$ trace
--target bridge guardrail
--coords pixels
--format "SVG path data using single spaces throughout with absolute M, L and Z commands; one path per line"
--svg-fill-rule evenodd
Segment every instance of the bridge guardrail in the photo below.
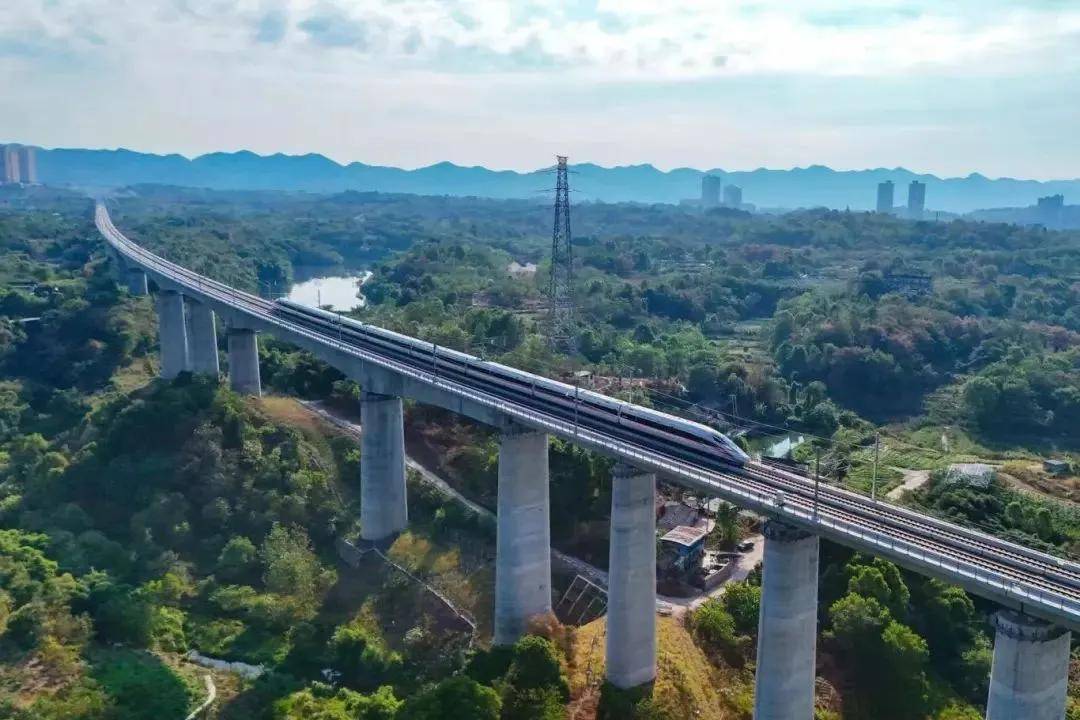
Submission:
M 841 518 L 834 509 L 808 507 L 807 500 L 795 494 L 778 503 L 776 492 L 764 492 L 747 486 L 748 479 L 699 469 L 639 450 L 633 446 L 559 419 L 443 379 L 435 372 L 425 372 L 291 324 L 270 313 L 262 314 L 251 305 L 266 307 L 269 303 L 169 262 L 131 242 L 113 226 L 102 205 L 99 220 L 110 232 L 102 231 L 112 246 L 131 260 L 181 286 L 248 314 L 260 324 L 276 326 L 293 335 L 304 336 L 309 340 L 493 410 L 526 424 L 581 443 L 669 478 L 693 483 L 729 500 L 839 540 L 847 538 L 863 546 L 869 546 L 901 562 L 936 570 L 940 576 L 954 578 L 978 593 L 971 585 L 1010 601 L 1043 609 L 1076 627 L 1080 627 L 1080 598 L 1011 580 L 1005 573 L 979 566 L 942 550 L 932 550 L 904 539 L 889 536 Z M 1041 562 L 1050 561 L 1080 567 L 1044 554 L 892 505 L 892 511 L 951 529 L 961 529 L 982 541 L 990 541 Z M 849 491 L 830 489 L 834 498 L 872 509 L 873 501 Z

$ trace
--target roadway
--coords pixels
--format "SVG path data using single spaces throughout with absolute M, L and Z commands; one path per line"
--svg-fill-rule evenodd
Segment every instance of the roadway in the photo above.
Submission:
M 480 405 L 508 418 L 661 475 L 666 479 L 795 525 L 842 544 L 889 559 L 909 569 L 958 584 L 973 593 L 1027 613 L 1080 631 L 1080 568 L 1078 564 L 837 487 L 816 484 L 805 477 L 753 461 L 738 467 L 703 451 L 677 444 L 668 430 L 653 424 L 634 424 L 602 403 L 546 388 L 543 378 L 508 382 L 499 365 L 437 348 L 418 352 L 416 340 L 398 339 L 384 331 L 327 317 L 287 315 L 279 305 L 195 273 L 143 249 L 115 228 L 103 204 L 97 205 L 96 224 L 114 251 L 153 279 L 235 317 L 240 316 L 284 339 L 309 348 L 314 343 L 342 356 L 380 368 L 469 403 Z

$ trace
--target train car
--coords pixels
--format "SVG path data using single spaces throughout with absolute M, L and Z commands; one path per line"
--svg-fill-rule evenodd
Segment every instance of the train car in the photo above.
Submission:
M 579 405 L 585 413 L 615 415 L 615 425 L 646 426 L 689 445 L 705 446 L 710 454 L 727 463 L 742 466 L 750 457 L 727 436 L 710 427 L 690 420 L 626 402 L 605 395 L 489 361 L 452 349 L 440 347 L 399 333 L 363 323 L 286 299 L 278 299 L 277 305 L 284 316 L 303 322 L 315 320 L 349 329 L 350 336 L 355 333 L 382 340 L 419 359 L 447 362 L 457 366 L 466 376 L 470 373 L 482 374 L 501 384 L 515 389 L 518 394 L 530 394 L 537 397 L 555 395 L 565 405 Z

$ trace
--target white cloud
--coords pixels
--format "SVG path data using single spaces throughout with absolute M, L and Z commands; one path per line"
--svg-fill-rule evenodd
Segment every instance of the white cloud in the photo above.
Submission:
M 1075 94 L 1080 68 L 1080 10 L 1074 3 L 997 0 L 865 0 L 861 7 L 839 0 L 566 0 L 10 0 L 0 17 L 0 131 L 9 139 L 68 145 L 125 145 L 192 152 L 244 146 L 265 152 L 318 150 L 339 158 L 413 165 L 445 159 L 524 167 L 546 164 L 561 141 L 597 160 L 711 166 L 841 160 L 856 165 L 852 152 L 865 153 L 867 164 L 900 164 L 906 151 L 930 158 L 932 147 L 902 138 L 933 126 L 933 138 L 965 138 L 942 151 L 943 162 L 989 170 L 981 161 L 1011 142 L 1010 163 L 1022 157 L 1026 112 L 1041 129 L 1076 126 L 1078 99 L 1055 101 L 1046 79 Z M 1036 99 L 1002 98 L 998 103 L 1014 120 L 1007 135 L 982 129 L 993 114 L 980 99 L 989 80 L 1005 82 L 1019 96 L 1040 84 Z M 1032 155 L 1030 169 L 1080 166 L 1080 149 Z M 951 96 L 944 99 L 925 88 L 940 88 L 944 78 Z M 829 90 L 816 96 L 797 89 L 824 84 Z M 945 100 L 946 107 L 932 119 L 927 109 Z M 951 147 L 964 147 L 967 156 L 948 158 Z M 894 155 L 869 153 L 880 142 Z M 895 97 L 874 90 L 895 87 Z
M 568 12 L 569 3 L 527 4 L 495 0 L 280 0 L 271 5 L 255 0 L 118 0 L 105 5 L 95 0 L 27 0 L 0 17 L 0 38 L 41 38 L 40 43 L 66 43 L 68 52 L 94 52 L 92 37 L 107 38 L 113 52 L 169 50 L 183 54 L 186 46 L 222 54 L 243 54 L 255 40 L 285 45 L 291 61 L 312 59 L 312 46 L 352 49 L 356 62 L 376 62 L 386 69 L 423 67 L 434 72 L 540 71 L 556 67 L 598 79 L 676 79 L 738 74 L 882 75 L 915 72 L 985 73 L 1009 72 L 1047 60 L 1051 54 L 1076 56 L 1075 40 L 1080 28 L 1080 10 L 1050 3 L 1035 6 L 989 0 L 977 14 L 963 2 L 922 6 L 887 1 L 863 7 L 826 0 L 801 3 L 700 0 L 598 0 L 595 13 Z

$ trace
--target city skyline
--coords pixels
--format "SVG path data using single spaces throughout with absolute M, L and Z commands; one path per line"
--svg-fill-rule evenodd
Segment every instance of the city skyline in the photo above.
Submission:
M 797 12 L 776 0 L 719 3 L 677 0 L 656 11 L 653 3 L 603 0 L 537 4 L 483 0 L 375 2 L 371 0 L 186 0 L 122 1 L 103 8 L 89 0 L 26 0 L 0 17 L 0 140 L 52 147 L 119 147 L 189 156 L 245 149 L 261 154 L 322 154 L 337 161 L 415 168 L 442 162 L 526 171 L 550 165 L 556 153 L 607 167 L 649 163 L 656 167 L 743 170 L 823 165 L 842 170 L 901 166 L 934 175 L 1065 179 L 1080 176 L 1080 146 L 1064 141 L 1079 117 L 1080 9 L 1053 0 L 934 3 L 886 2 L 871 7 L 821 0 L 801 3 Z

